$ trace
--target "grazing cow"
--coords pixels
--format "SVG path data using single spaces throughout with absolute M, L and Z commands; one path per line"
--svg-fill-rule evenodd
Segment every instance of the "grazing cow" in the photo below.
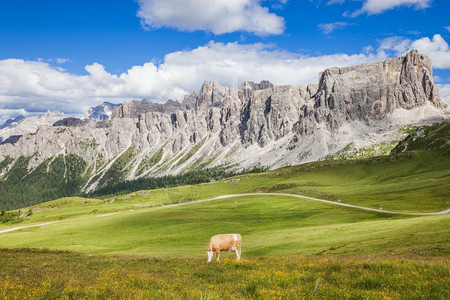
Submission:
M 220 251 L 235 251 L 237 260 L 240 260 L 241 252 L 241 246 L 242 238 L 240 234 L 219 234 L 214 236 L 210 240 L 208 247 L 208 251 L 206 252 L 207 258 L 207 262 L 211 262 L 213 256 L 215 253 L 217 257 L 217 261 L 219 261 Z

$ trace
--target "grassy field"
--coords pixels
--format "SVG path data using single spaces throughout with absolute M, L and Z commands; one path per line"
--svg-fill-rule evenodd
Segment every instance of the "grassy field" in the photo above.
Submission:
M 345 203 L 392 211 L 425 212 L 441 211 L 450 208 L 450 160 L 445 149 L 424 150 L 413 143 L 408 144 L 415 147 L 412 151 L 357 161 L 326 161 L 285 168 L 259 174 L 248 174 L 212 183 L 155 190 L 99 199 L 65 198 L 7 213 L 16 216 L 0 226 L 0 230 L 49 222 L 55 223 L 0 234 L 0 298 L 32 299 L 67 298 L 188 298 L 197 299 L 248 298 L 409 299 L 413 298 L 449 299 L 450 215 L 418 216 L 395 215 L 350 208 L 304 199 L 282 196 L 248 196 L 177 206 L 168 205 L 230 194 L 260 192 L 279 192 L 304 195 Z M 211 234 L 239 232 L 243 237 L 242 262 L 235 262 L 230 253 L 223 255 L 225 262 L 206 264 L 203 254 Z
M 278 196 L 248 196 L 175 207 L 160 206 L 136 210 L 123 210 L 114 214 L 89 214 L 65 219 L 47 226 L 28 228 L 7 233 L 0 234 L 0 244 L 4 247 L 24 247 L 60 249 L 90 253 L 110 253 L 135 254 L 153 256 L 169 256 L 202 257 L 210 236 L 219 232 L 240 232 L 244 238 L 243 252 L 245 256 L 288 255 L 298 254 L 309 255 L 327 252 L 343 254 L 364 254 L 421 253 L 425 255 L 449 255 L 450 215 L 415 217 L 409 217 L 364 211 L 307 200 Z
M 385 257 L 293 256 L 251 259 L 245 259 L 239 262 L 227 259 L 222 262 L 207 264 L 198 258 L 150 258 L 146 257 L 90 255 L 65 252 L 19 249 L 9 250 L 0 250 L 0 298 L 15 299 L 209 299 L 384 299 L 449 299 L 449 261 L 445 259 L 422 259 L 407 257 Z

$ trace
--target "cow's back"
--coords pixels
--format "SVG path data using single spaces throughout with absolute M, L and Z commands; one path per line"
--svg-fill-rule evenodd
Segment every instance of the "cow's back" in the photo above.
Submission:
M 241 244 L 242 238 L 240 234 L 219 234 L 212 237 L 209 244 L 209 250 L 228 250 L 234 245 L 236 245 L 239 249 Z

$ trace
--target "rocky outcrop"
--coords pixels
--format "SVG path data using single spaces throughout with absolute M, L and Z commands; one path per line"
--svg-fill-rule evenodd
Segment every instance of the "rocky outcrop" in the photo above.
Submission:
M 101 124 L 89 122 L 80 127 L 60 127 L 40 126 L 35 135 L 25 135 L 14 144 L 0 145 L 0 162 L 4 157 L 35 156 L 29 163 L 30 169 L 59 154 L 75 154 L 88 162 L 85 190 L 89 191 L 106 184 L 112 171 L 123 174 L 120 179 L 133 179 L 145 176 L 156 176 L 179 173 L 190 169 L 226 165 L 243 168 L 261 165 L 273 168 L 316 160 L 341 150 L 350 143 L 357 148 L 380 142 L 383 137 L 405 125 L 433 121 L 447 116 L 447 104 L 441 99 L 432 79 L 431 60 L 426 56 L 413 51 L 405 56 L 375 63 L 343 68 L 326 69 L 321 75 L 319 83 L 305 86 L 274 86 L 269 82 L 243 82 L 239 89 L 234 84 L 227 88 L 216 82 L 205 81 L 199 92 L 185 96 L 182 102 L 169 101 L 162 105 L 147 100 L 124 103 L 114 109 L 111 120 Z
M 61 120 L 56 121 L 52 126 L 63 126 L 72 127 L 83 126 L 87 122 L 80 119 L 73 117 L 68 117 Z
M 112 118 L 136 118 L 140 115 L 144 114 L 148 112 L 158 112 L 165 113 L 169 114 L 182 109 L 182 104 L 176 101 L 170 100 L 163 104 L 156 103 L 146 99 L 139 101 L 136 100 L 124 103 L 114 108 L 112 112 Z

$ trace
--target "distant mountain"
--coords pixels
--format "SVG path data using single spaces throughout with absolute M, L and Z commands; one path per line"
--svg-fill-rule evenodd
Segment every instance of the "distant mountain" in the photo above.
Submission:
M 0 125 L 0 130 L 9 127 L 14 127 L 18 125 L 25 117 L 23 115 L 19 115 L 13 119 L 11 118 L 5 121 L 6 122 L 2 125 Z
M 100 105 L 90 108 L 85 114 L 85 118 L 86 118 L 97 121 L 103 121 L 110 120 L 112 115 L 112 110 L 113 112 L 114 108 L 120 106 L 120 104 L 114 104 L 109 102 L 105 102 Z
M 20 116 L 10 121 L 3 124 L 0 130 L 0 137 L 5 141 L 11 136 L 21 136 L 27 134 L 33 134 L 37 131 L 40 126 L 50 126 L 57 121 L 67 117 L 64 113 L 57 111 L 49 111 L 44 114 L 39 116 L 26 117 Z M 12 140 L 16 140 L 16 138 Z
M 199 92 L 186 95 L 182 102 L 169 101 L 165 104 L 157 104 L 148 100 L 127 102 L 113 108 L 110 120 L 102 122 L 86 122 L 72 127 L 73 122 L 59 123 L 64 126 L 41 126 L 35 134 L 26 134 L 15 142 L 0 145 L 0 161 L 4 166 L 0 171 L 0 176 L 6 176 L 18 166 L 26 167 L 26 171 L 21 171 L 22 176 L 37 169 L 47 171 L 50 177 L 54 168 L 59 167 L 58 177 L 66 178 L 74 190 L 90 192 L 127 180 L 176 174 L 208 168 L 225 167 L 239 169 L 263 166 L 271 169 L 338 156 L 350 149 L 356 158 L 362 152 L 364 156 L 389 153 L 406 134 L 400 128 L 412 124 L 427 124 L 448 119 L 449 111 L 447 103 L 440 98 L 438 89 L 433 83 L 431 60 L 426 56 L 412 50 L 404 56 L 380 62 L 349 67 L 328 69 L 321 73 L 319 83 L 302 86 L 274 86 L 266 81 L 259 83 L 243 82 L 239 89 L 234 85 L 226 87 L 216 82 L 205 81 Z
M 0 140 L 6 141 L 11 136 L 16 136 L 7 142 L 16 141 L 18 136 L 21 136 L 25 134 L 32 134 L 36 132 L 40 126 L 51 126 L 56 123 L 56 126 L 60 126 L 66 123 L 72 124 L 76 118 L 67 115 L 58 111 L 49 111 L 44 114 L 39 116 L 25 117 L 21 115 L 15 118 L 8 119 L 4 124 L 0 126 Z M 114 108 L 121 106 L 121 104 L 114 104 L 107 102 L 105 102 L 100 105 L 90 108 L 85 114 L 83 120 L 91 120 L 99 122 L 110 120 L 113 113 Z M 78 123 L 88 123 L 79 120 Z

